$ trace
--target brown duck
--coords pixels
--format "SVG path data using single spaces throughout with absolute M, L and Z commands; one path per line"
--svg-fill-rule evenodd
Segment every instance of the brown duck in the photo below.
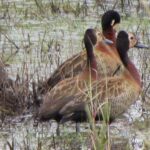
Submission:
M 53 88 L 57 83 L 66 78 L 73 77 L 77 75 L 83 71 L 86 65 L 87 58 L 86 57 L 86 51 L 81 51 L 81 52 L 73 56 L 69 59 L 64 62 L 63 64 L 58 67 L 48 80 L 41 85 L 39 89 L 40 89 L 41 93 L 46 93 L 47 90 Z M 116 25 L 120 23 L 120 16 L 117 11 L 112 10 L 108 10 L 102 17 L 102 24 L 101 22 L 102 28 L 102 32 L 105 37 L 110 40 L 113 41 L 113 44 L 110 44 L 111 50 L 116 50 L 115 47 L 116 35 L 116 31 L 115 29 Z M 109 61 L 107 62 L 106 63 L 107 58 L 102 59 L 100 63 L 100 64 L 105 62 L 105 64 L 109 64 L 109 65 L 105 66 L 107 70 L 108 71 L 102 71 L 102 74 L 104 74 L 108 76 L 112 75 L 116 69 L 117 68 L 114 64 L 114 68 L 110 67 L 110 63 Z M 99 49 L 101 51 L 103 47 L 102 48 L 98 48 L 98 51 L 93 55 L 97 55 L 99 53 Z M 95 30 L 96 34 L 100 34 L 100 38 L 101 37 L 101 33 L 99 31 Z M 99 56 L 100 57 L 105 57 L 105 51 L 102 52 L 104 52 L 103 55 Z M 92 43 L 93 45 L 97 43 Z M 108 69 L 113 68 L 110 70 Z M 119 66 L 119 64 L 116 65 Z M 92 40 L 91 42 L 93 42 Z M 90 35 L 89 36 L 90 38 Z M 101 69 L 101 66 L 100 67 Z M 115 70 L 114 69 L 115 67 Z
M 39 111 L 39 116 L 41 120 L 52 119 L 59 121 L 63 120 L 85 121 L 87 118 L 85 107 L 92 101 L 93 106 L 92 107 L 92 114 L 96 117 L 101 114 L 100 110 L 103 103 L 107 100 L 111 106 L 110 117 L 111 119 L 115 118 L 126 110 L 131 104 L 135 102 L 136 98 L 139 96 L 141 89 L 141 83 L 139 74 L 134 64 L 132 63 L 127 54 L 129 47 L 137 45 L 134 40 L 135 38 L 133 34 L 128 34 L 124 31 L 120 31 L 118 35 L 116 45 L 119 56 L 115 55 L 114 60 L 115 62 L 117 57 L 123 64 L 125 68 L 120 76 L 102 78 L 98 75 L 97 66 L 96 60 L 93 51 L 93 46 L 87 35 L 84 37 L 84 41 L 87 52 L 87 66 L 83 73 L 73 78 L 69 78 L 62 81 L 57 84 L 51 91 L 47 93 Z M 92 97 L 88 95 L 91 93 Z

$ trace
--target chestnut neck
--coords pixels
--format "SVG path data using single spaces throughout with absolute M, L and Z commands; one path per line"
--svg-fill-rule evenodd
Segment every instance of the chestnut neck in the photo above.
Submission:
M 125 48 L 122 48 L 122 52 L 121 50 L 122 53 L 119 54 L 122 61 L 124 65 L 130 73 L 133 78 L 140 87 L 141 85 L 141 81 L 140 76 L 136 67 L 133 63 L 128 56 L 127 52 L 129 51 Z
M 137 84 L 141 87 L 142 85 L 140 75 L 136 67 L 130 59 L 128 58 L 127 68 L 130 73 L 135 80 Z
M 114 44 L 111 44 L 115 46 L 116 41 L 116 37 L 115 33 L 116 35 L 116 30 L 115 30 L 111 27 L 106 30 L 103 30 L 103 34 L 105 37 L 106 38 L 113 41 Z
M 93 51 L 93 45 L 89 37 L 88 36 L 84 38 L 84 41 L 87 54 L 87 64 L 86 71 L 90 72 L 92 77 L 93 78 L 95 78 L 93 79 L 97 78 L 97 65 L 95 57 Z

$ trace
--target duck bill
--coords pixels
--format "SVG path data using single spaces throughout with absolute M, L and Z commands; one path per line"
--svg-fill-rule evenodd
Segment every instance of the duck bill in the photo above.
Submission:
M 113 41 L 112 41 L 108 39 L 104 39 L 104 43 L 107 44 L 113 44 Z
M 149 49 L 150 47 L 146 45 L 139 43 L 137 43 L 134 47 L 138 48 L 142 48 Z

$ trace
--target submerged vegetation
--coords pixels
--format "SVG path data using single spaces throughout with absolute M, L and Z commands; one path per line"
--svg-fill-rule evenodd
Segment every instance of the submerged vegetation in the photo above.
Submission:
M 89 111 L 89 124 L 81 123 L 81 132 L 76 135 L 74 124 L 71 122 L 61 125 L 61 135 L 56 137 L 56 122 L 51 122 L 37 123 L 33 116 L 36 116 L 37 109 L 42 99 L 37 87 L 46 80 L 55 69 L 65 60 L 74 54 L 80 51 L 84 48 L 82 41 L 85 30 L 89 27 L 95 27 L 100 28 L 101 16 L 106 10 L 115 9 L 120 12 L 122 19 L 120 29 L 131 31 L 136 33 L 143 42 L 149 45 L 150 37 L 149 31 L 150 25 L 150 17 L 149 2 L 146 0 L 142 1 L 138 0 L 133 1 L 129 0 L 114 1 L 112 0 L 84 0 L 80 1 L 62 0 L 36 0 L 8 1 L 0 0 L 0 59 L 2 62 L 0 68 L 3 67 L 8 76 L 6 79 L 1 76 L 0 91 L 0 149 L 36 149 L 40 150 L 51 149 L 88 149 L 125 150 L 150 149 L 149 122 L 150 78 L 150 50 L 139 50 L 140 54 L 136 49 L 130 52 L 130 56 L 138 66 L 143 79 L 143 92 L 141 96 L 141 102 L 138 103 L 125 114 L 126 118 L 120 118 L 112 125 L 108 124 L 109 113 L 104 113 L 104 121 L 96 123 L 92 118 L 92 113 Z M 109 112 L 107 107 L 106 112 Z

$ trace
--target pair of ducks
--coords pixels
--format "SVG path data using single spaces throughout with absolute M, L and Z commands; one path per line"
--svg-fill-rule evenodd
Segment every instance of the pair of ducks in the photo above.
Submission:
M 105 13 L 102 17 L 102 24 L 103 36 L 99 31 L 92 29 L 87 29 L 84 36 L 84 42 L 86 50 L 81 52 L 65 62 L 56 70 L 52 76 L 47 82 L 48 86 L 50 83 L 49 90 L 45 95 L 43 103 L 40 107 L 39 112 L 39 116 L 41 120 L 54 119 L 58 121 L 63 121 L 72 120 L 77 122 L 87 120 L 87 116 L 86 107 L 88 104 L 91 110 L 94 118 L 100 119 L 102 114 L 101 109 L 106 100 L 107 100 L 111 107 L 110 112 L 110 120 L 115 119 L 119 115 L 125 111 L 136 99 L 139 95 L 141 91 L 141 83 L 140 76 L 135 66 L 131 61 L 128 56 L 128 52 L 129 48 L 133 47 L 137 47 L 144 48 L 144 46 L 138 44 L 136 37 L 131 33 L 127 33 L 124 31 L 119 32 L 116 39 L 116 31 L 114 28 L 116 24 L 120 23 L 120 15 L 115 10 L 110 10 Z M 92 101 L 92 105 L 89 105 L 91 103 Z M 68 79 L 61 79 L 66 78 Z

